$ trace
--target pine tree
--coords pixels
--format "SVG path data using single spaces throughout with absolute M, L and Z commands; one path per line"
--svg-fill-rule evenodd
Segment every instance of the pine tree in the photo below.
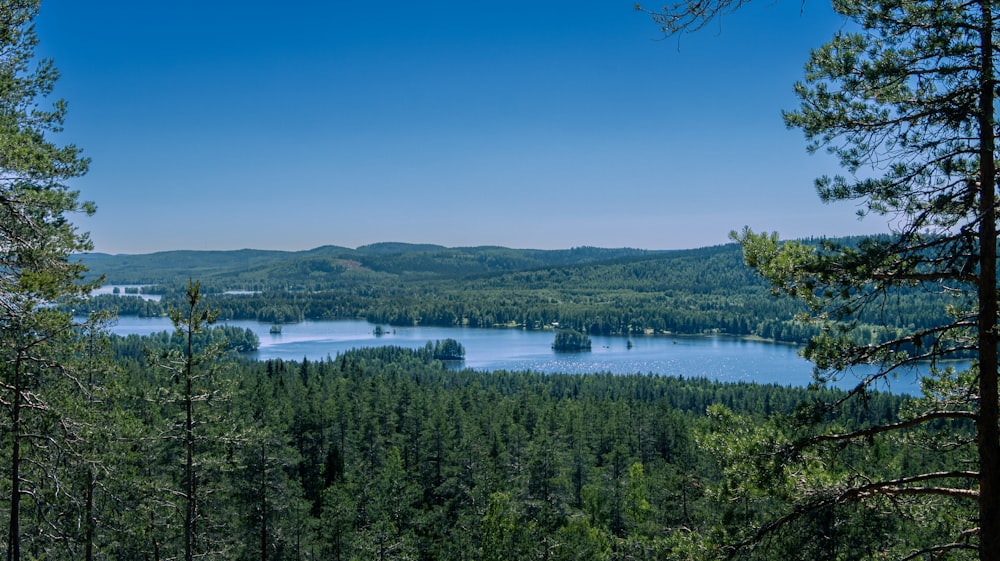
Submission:
M 75 336 L 71 314 L 50 306 L 87 293 L 88 288 L 79 282 L 85 269 L 70 256 L 92 248 L 87 235 L 77 232 L 67 216 L 76 212 L 93 213 L 93 206 L 82 202 L 66 182 L 86 173 L 88 163 L 74 145 L 58 146 L 48 138 L 61 130 L 67 106 L 61 99 L 45 105 L 58 76 L 51 60 L 37 60 L 33 52 L 37 42 L 32 23 L 38 11 L 38 1 L 12 0 L 0 2 L 0 406 L 4 410 L 3 438 L 0 449 L 9 485 L 4 487 L 7 520 L 6 551 L 8 561 L 21 559 L 24 554 L 43 555 L 58 543 L 69 544 L 58 524 L 48 524 L 42 517 L 51 516 L 56 503 L 65 500 L 52 455 L 66 450 L 76 437 L 63 430 L 59 402 L 73 395 L 72 356 L 67 350 Z
M 810 56 L 804 82 L 796 86 L 801 108 L 785 115 L 787 125 L 803 130 L 812 150 L 826 149 L 837 156 L 850 176 L 822 177 L 816 184 L 823 201 L 856 201 L 862 216 L 884 216 L 892 234 L 851 244 L 780 242 L 776 234 L 757 234 L 748 229 L 732 236 L 742 244 L 747 262 L 770 280 L 776 293 L 798 297 L 808 305 L 811 320 L 822 329 L 804 351 L 816 365 L 820 382 L 845 375 L 853 365 L 876 365 L 877 373 L 859 380 L 854 395 L 865 400 L 871 390 L 907 374 L 914 363 L 972 356 L 972 369 L 964 373 L 942 365 L 923 382 L 924 397 L 900 422 L 837 434 L 797 435 L 787 443 L 790 461 L 851 443 L 910 437 L 916 430 L 935 431 L 943 458 L 951 460 L 951 470 L 894 472 L 883 462 L 868 465 L 859 477 L 811 489 L 794 511 L 761 528 L 752 542 L 821 509 L 836 509 L 848 503 L 876 504 L 885 496 L 914 508 L 932 503 L 949 511 L 948 523 L 928 524 L 929 542 L 913 529 L 897 537 L 910 556 L 975 550 L 983 561 L 1000 559 L 1000 418 L 998 395 L 996 134 L 995 108 L 997 92 L 995 29 L 998 23 L 991 0 L 960 2 L 928 0 L 836 0 L 833 8 L 853 23 Z M 861 316 L 879 317 L 890 327 L 902 316 L 900 302 L 906 294 L 923 292 L 949 298 L 948 317 L 937 325 L 886 332 L 876 341 L 862 329 Z M 739 8 L 745 0 L 695 0 L 665 7 L 655 18 L 669 34 L 699 28 L 717 16 Z M 799 417 L 800 424 L 825 413 L 815 409 Z
M 226 519 L 221 502 L 227 491 L 221 477 L 223 470 L 228 470 L 224 456 L 227 447 L 235 443 L 234 435 L 223 416 L 226 412 L 225 403 L 231 396 L 228 381 L 222 374 L 224 342 L 199 342 L 198 336 L 216 319 L 218 312 L 205 307 L 198 282 L 189 280 L 184 307 L 171 309 L 170 315 L 175 328 L 175 341 L 180 344 L 164 351 L 155 362 L 168 376 L 159 390 L 159 399 L 165 410 L 163 432 L 166 437 L 163 464 L 170 465 L 170 457 L 183 457 L 179 472 L 165 480 L 177 482 L 162 500 L 171 504 L 171 496 L 179 498 L 174 515 L 180 517 L 183 557 L 188 561 L 200 556 L 218 553 L 232 537 L 231 520 Z

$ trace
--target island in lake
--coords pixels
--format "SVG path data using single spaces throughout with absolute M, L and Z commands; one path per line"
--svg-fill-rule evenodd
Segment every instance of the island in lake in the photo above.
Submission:
M 553 350 L 557 351 L 568 352 L 590 351 L 592 346 L 591 340 L 586 334 L 573 330 L 560 330 L 556 335 L 555 339 L 552 345 Z

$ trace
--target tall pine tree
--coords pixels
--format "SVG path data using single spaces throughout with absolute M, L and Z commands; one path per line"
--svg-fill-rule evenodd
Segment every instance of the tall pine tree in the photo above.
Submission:
M 51 60 L 37 60 L 34 51 L 37 42 L 32 23 L 39 9 L 38 0 L 0 0 L 0 406 L 4 411 L 0 452 L 7 480 L 2 489 L 7 531 L 4 546 L 8 561 L 21 559 L 24 555 L 45 556 L 55 544 L 67 544 L 56 505 L 64 499 L 55 457 L 64 457 L 76 435 L 67 434 L 60 403 L 74 388 L 72 381 L 72 358 L 67 346 L 74 335 L 71 315 L 52 308 L 50 304 L 81 295 L 88 289 L 79 283 L 84 268 L 70 256 L 92 248 L 87 236 L 78 232 L 68 218 L 72 213 L 93 211 L 92 205 L 80 201 L 77 192 L 69 188 L 68 181 L 86 173 L 88 163 L 75 146 L 55 144 L 50 137 L 61 130 L 67 106 L 62 100 L 47 102 L 58 76 Z
M 850 22 L 832 41 L 811 53 L 804 82 L 796 86 L 801 108 L 785 115 L 788 126 L 803 130 L 813 150 L 826 149 L 838 157 L 849 176 L 825 177 L 816 182 L 823 201 L 856 201 L 862 214 L 884 217 L 892 234 L 849 245 L 781 243 L 775 234 L 757 234 L 748 229 L 732 236 L 742 244 L 747 262 L 771 281 L 776 292 L 804 300 L 809 306 L 811 319 L 823 328 L 804 353 L 815 362 L 820 380 L 845 376 L 854 365 L 876 365 L 875 373 L 859 380 L 854 394 L 863 398 L 876 385 L 908 372 L 913 363 L 972 356 L 972 368 L 966 373 L 942 366 L 923 381 L 924 399 L 899 423 L 832 435 L 797 435 L 788 443 L 788 461 L 809 457 L 818 450 L 891 438 L 904 438 L 918 426 L 940 432 L 941 453 L 954 458 L 952 470 L 928 472 L 911 465 L 909 471 L 891 472 L 871 464 L 854 475 L 808 489 L 795 509 L 759 531 L 752 543 L 808 514 L 850 503 L 876 503 L 889 496 L 896 504 L 934 504 L 949 511 L 948 524 L 899 536 L 900 556 L 975 550 L 981 560 L 1000 560 L 1000 443 L 998 399 L 996 134 L 996 18 L 991 0 L 834 0 L 834 8 Z M 900 296 L 920 290 L 949 297 L 948 318 L 936 325 L 902 330 L 875 342 L 860 337 L 861 316 L 882 317 L 887 325 L 897 324 Z M 720 15 L 740 8 L 746 0 L 694 0 L 666 6 L 653 16 L 667 33 L 698 29 Z M 916 536 L 934 534 L 936 539 L 925 542 Z M 923 517 L 929 523 L 943 519 Z

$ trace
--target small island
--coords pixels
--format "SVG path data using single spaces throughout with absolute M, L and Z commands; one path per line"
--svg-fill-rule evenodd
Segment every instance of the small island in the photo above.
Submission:
M 458 341 L 449 338 L 442 341 L 438 341 L 431 347 L 430 342 L 427 346 L 431 348 L 433 358 L 438 360 L 451 361 L 460 361 L 465 359 L 465 349 Z
M 590 338 L 586 334 L 573 330 L 562 330 L 557 333 L 554 341 L 552 345 L 553 350 L 560 352 L 569 352 L 590 351 L 592 344 Z

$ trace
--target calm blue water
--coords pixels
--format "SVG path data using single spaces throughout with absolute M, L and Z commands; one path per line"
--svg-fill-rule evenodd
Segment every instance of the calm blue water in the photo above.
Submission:
M 578 353 L 556 353 L 550 348 L 555 336 L 553 331 L 529 331 L 518 329 L 487 329 L 427 327 L 383 327 L 389 333 L 379 336 L 374 335 L 375 325 L 364 321 L 322 321 L 285 324 L 281 334 L 269 334 L 270 325 L 251 321 L 230 321 L 227 325 L 254 330 L 260 340 L 260 349 L 251 356 L 258 359 L 325 360 L 350 349 L 386 345 L 415 348 L 450 337 L 460 342 L 466 350 L 466 359 L 461 366 L 481 371 L 505 370 L 516 371 L 528 370 L 545 373 L 587 373 L 648 374 L 705 378 L 727 382 L 754 382 L 803 387 L 812 381 L 812 365 L 797 355 L 797 349 L 791 346 L 721 337 L 632 337 L 633 348 L 629 349 L 625 337 L 592 337 L 593 351 Z M 173 329 L 167 318 L 122 317 L 110 331 L 121 335 L 154 333 Z M 879 387 L 897 393 L 918 394 L 919 390 L 915 373 L 911 372 L 892 381 L 891 387 Z M 837 386 L 844 388 L 856 386 L 860 373 L 844 372 Z

